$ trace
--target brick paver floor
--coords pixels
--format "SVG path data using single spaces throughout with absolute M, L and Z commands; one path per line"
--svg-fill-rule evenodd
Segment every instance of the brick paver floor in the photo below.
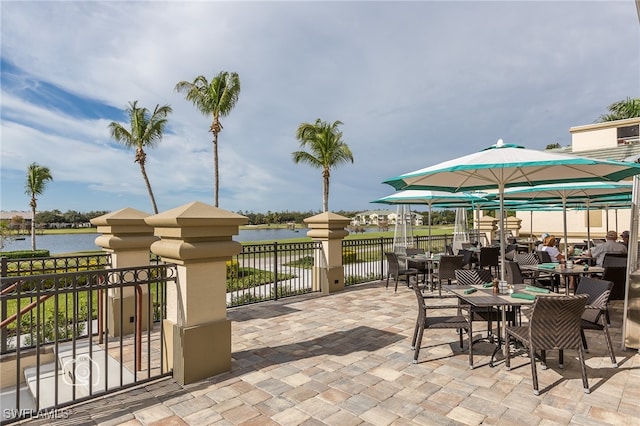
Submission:
M 583 393 L 577 353 L 566 350 L 564 370 L 558 368 L 556 351 L 548 352 L 548 370 L 538 369 L 541 396 L 533 396 L 529 359 L 522 354 L 514 358 L 511 371 L 507 371 L 502 360 L 493 368 L 488 365 L 493 346 L 482 342 L 474 345 L 476 368 L 468 369 L 466 347 L 461 351 L 455 330 L 426 331 L 418 364 L 412 364 L 411 340 L 417 311 L 415 294 L 402 285 L 397 293 L 384 289 L 384 283 L 376 282 L 349 288 L 343 292 L 327 296 L 314 294 L 231 309 L 227 317 L 232 320 L 232 371 L 182 387 L 172 379 L 163 379 L 143 386 L 72 407 L 66 413 L 68 419 L 34 420 L 30 423 L 126 425 L 393 425 L 569 425 L 640 425 L 640 357 L 637 350 L 620 350 L 622 301 L 612 302 L 612 332 L 619 368 L 612 368 L 601 332 L 587 331 L 588 344 L 587 365 L 591 394 Z M 477 338 L 487 331 L 483 323 L 475 327 Z

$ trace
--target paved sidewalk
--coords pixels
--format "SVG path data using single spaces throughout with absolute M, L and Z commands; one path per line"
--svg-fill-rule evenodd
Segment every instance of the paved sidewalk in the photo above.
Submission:
M 583 393 L 576 352 L 566 350 L 564 371 L 557 368 L 557 351 L 548 352 L 548 370 L 538 369 L 541 395 L 533 396 L 529 359 L 524 356 L 515 357 L 509 372 L 500 361 L 494 369 L 487 365 L 493 346 L 487 343 L 474 344 L 476 368 L 469 370 L 467 363 L 467 353 L 459 348 L 455 330 L 426 331 L 418 364 L 412 364 L 411 340 L 417 309 L 414 293 L 401 285 L 397 293 L 384 289 L 384 283 L 376 282 L 352 287 L 343 292 L 329 296 L 315 294 L 231 309 L 227 316 L 232 320 L 233 364 L 232 371 L 182 388 L 171 379 L 160 380 L 144 387 L 109 396 L 68 409 L 68 419 L 32 420 L 30 424 L 177 425 L 439 425 L 569 425 L 638 425 L 640 416 L 640 355 L 634 350 L 620 351 L 622 301 L 612 302 L 612 335 L 620 368 L 612 368 L 601 332 L 586 332 L 590 350 L 587 357 L 590 394 Z M 478 336 L 487 330 L 483 323 L 474 327 Z

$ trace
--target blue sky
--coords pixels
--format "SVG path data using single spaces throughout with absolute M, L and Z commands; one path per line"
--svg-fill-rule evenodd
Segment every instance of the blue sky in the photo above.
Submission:
M 175 83 L 204 75 L 209 79 L 221 70 L 238 72 L 243 87 L 236 108 L 222 121 L 224 129 L 220 135 L 220 207 L 232 211 L 320 211 L 322 207 L 321 171 L 291 161 L 291 153 L 299 148 L 294 132 L 301 122 L 341 120 L 344 140 L 353 150 L 355 162 L 332 171 L 329 206 L 331 210 L 367 210 L 381 207 L 369 202 L 394 192 L 385 179 L 483 149 L 500 139 L 538 150 L 551 143 L 570 144 L 570 127 L 592 123 L 615 101 L 640 95 L 640 26 L 634 0 L 617 1 L 495 2 L 427 1 L 399 2 L 215 2 L 1 1 L 0 169 L 2 210 L 29 210 L 28 198 L 24 193 L 25 172 L 32 161 L 50 168 L 54 180 L 39 199 L 38 210 L 112 211 L 127 207 L 153 212 L 134 154 L 110 139 L 107 124 L 125 119 L 124 109 L 131 100 L 151 109 L 157 104 L 172 105 L 167 132 L 159 146 L 147 151 L 147 171 L 161 212 L 197 200 L 213 205 L 213 163 L 210 121 L 174 90 Z

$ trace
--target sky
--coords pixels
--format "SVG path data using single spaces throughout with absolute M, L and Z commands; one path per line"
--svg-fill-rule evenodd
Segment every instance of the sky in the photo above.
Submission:
M 486 148 L 500 140 L 539 150 L 553 143 L 571 145 L 570 127 L 594 123 L 612 102 L 640 96 L 640 26 L 634 1 L 413 1 L 317 1 L 251 2 L 179 1 L 1 1 L 0 5 L 1 34 L 0 169 L 2 210 L 29 211 L 29 198 L 25 193 L 26 170 L 33 161 L 50 169 L 53 179 L 38 198 L 38 210 L 113 211 L 128 207 L 150 213 L 154 212 L 133 151 L 110 139 L 108 124 L 115 120 L 128 127 L 125 109 L 131 100 L 151 110 L 158 104 L 173 107 L 161 144 L 147 150 L 146 168 L 160 212 L 198 200 L 213 206 L 213 148 L 209 117 L 203 115 L 174 88 L 177 82 L 203 75 L 209 80 L 220 71 L 238 72 L 242 89 L 235 108 L 222 121 L 224 128 L 219 136 L 220 208 L 233 212 L 322 211 L 322 171 L 292 161 L 292 152 L 301 149 L 294 133 L 301 123 L 342 121 L 343 140 L 353 151 L 354 163 L 341 165 L 331 172 L 329 210 L 362 211 L 384 207 L 371 201 L 395 192 L 384 180 Z

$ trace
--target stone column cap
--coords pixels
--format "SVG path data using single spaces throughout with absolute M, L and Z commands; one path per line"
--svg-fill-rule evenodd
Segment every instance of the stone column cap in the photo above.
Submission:
M 308 218 L 305 218 L 303 221 L 308 224 L 310 228 L 323 229 L 328 229 L 343 228 L 350 224 L 350 219 L 340 215 L 330 212 L 324 212 Z
M 119 210 L 99 216 L 90 220 L 90 223 L 98 227 L 98 232 L 105 234 L 153 234 L 153 228 L 144 221 L 151 214 L 131 208 L 124 208 Z
M 193 227 L 220 226 L 234 225 L 239 226 L 248 222 L 248 218 L 244 216 L 197 201 L 195 201 L 184 205 L 146 218 L 145 221 L 149 225 L 157 227 Z

